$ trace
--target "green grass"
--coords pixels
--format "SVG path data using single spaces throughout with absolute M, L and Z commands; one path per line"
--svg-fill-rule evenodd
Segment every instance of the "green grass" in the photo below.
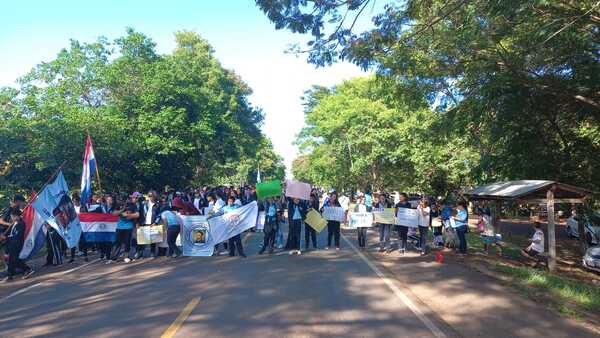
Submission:
M 503 243 L 502 252 L 504 256 L 515 259 L 520 257 L 520 249 L 526 245 L 522 244 L 523 240 L 527 241 L 527 238 L 515 238 L 518 236 L 514 236 L 508 239 L 503 239 Z M 471 230 L 467 235 L 467 239 L 468 247 L 473 250 L 480 251 L 484 251 L 483 243 L 481 237 L 481 236 L 478 232 Z M 494 244 L 490 250 L 490 254 L 497 254 L 498 249 Z
M 530 288 L 533 290 L 526 290 L 529 288 L 516 288 L 531 295 L 537 292 L 541 292 L 550 296 L 556 303 L 560 312 L 570 315 L 574 315 L 578 313 L 577 309 L 583 309 L 587 311 L 600 312 L 600 288 L 595 286 L 578 282 L 555 275 L 549 273 L 545 271 L 540 271 L 528 268 L 510 266 L 497 264 L 493 264 L 490 268 L 495 271 L 511 276 L 519 284 Z

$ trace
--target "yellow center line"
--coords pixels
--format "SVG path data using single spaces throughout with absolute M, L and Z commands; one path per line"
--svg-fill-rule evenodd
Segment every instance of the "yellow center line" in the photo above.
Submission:
M 161 336 L 161 338 L 172 338 L 197 305 L 200 301 L 201 297 L 196 297 L 189 302 L 183 309 L 175 320 L 165 331 Z

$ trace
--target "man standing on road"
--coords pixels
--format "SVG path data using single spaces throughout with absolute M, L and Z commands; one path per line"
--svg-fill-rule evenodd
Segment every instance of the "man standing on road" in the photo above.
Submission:
M 9 206 L 3 210 L 0 216 L 0 242 L 4 242 L 8 234 L 8 230 L 12 224 L 11 213 L 13 210 L 17 210 L 22 211 L 22 207 L 25 202 L 25 198 L 21 195 L 16 194 L 14 197 Z
M 152 190 L 147 193 L 147 200 L 143 202 L 140 212 L 140 226 L 147 226 L 156 225 L 160 223 L 160 212 L 161 208 L 159 203 L 157 200 L 157 193 Z M 138 245 L 137 248 L 135 258 L 139 259 L 143 258 L 145 249 L 148 245 Z M 156 249 L 156 243 L 152 243 L 150 246 L 151 257 L 152 259 L 156 258 L 157 254 Z
M 24 271 L 23 279 L 29 278 L 28 277 L 35 272 L 25 264 L 19 257 L 19 255 L 23 247 L 25 236 L 25 224 L 21 216 L 22 212 L 17 208 L 13 208 L 10 213 L 12 223 L 8 231 L 6 250 L 9 255 L 7 275 L 6 282 L 12 281 L 17 269 Z
M 137 204 L 137 200 L 139 193 L 135 192 L 130 197 L 130 201 L 127 201 L 124 207 L 119 210 L 117 210 L 112 214 L 120 216 L 116 227 L 116 234 L 115 253 L 112 255 L 115 262 L 121 254 L 121 248 L 123 247 L 125 255 L 124 262 L 127 263 L 131 261 L 130 256 L 129 258 L 132 239 L 132 234 L 136 220 L 139 218 L 139 214 Z M 109 263 L 113 261 L 109 260 L 106 262 Z
M 400 242 L 399 246 L 399 250 L 401 254 L 405 253 L 407 247 L 408 231 L 408 226 L 402 225 L 397 225 L 398 233 Z M 399 202 L 395 206 L 395 213 L 397 216 L 399 208 L 411 208 L 411 204 L 408 201 L 408 197 L 406 193 L 400 193 L 400 198 Z

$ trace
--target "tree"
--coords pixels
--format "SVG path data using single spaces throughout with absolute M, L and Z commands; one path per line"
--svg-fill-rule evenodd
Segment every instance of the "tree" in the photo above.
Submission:
M 446 128 L 446 114 L 430 109 L 423 100 L 413 101 L 414 93 L 406 90 L 406 95 L 388 91 L 389 83 L 373 78 L 358 78 L 345 82 L 331 89 L 316 87 L 309 91 L 305 97 L 306 107 L 306 124 L 296 140 L 305 153 L 294 161 L 292 170 L 295 177 L 322 185 L 344 190 L 363 189 L 369 188 L 380 190 L 392 189 L 443 195 L 458 189 L 461 185 L 470 183 L 471 172 L 478 160 L 478 155 L 465 145 L 463 135 Z
M 237 175 L 237 164 L 257 160 L 257 155 L 265 153 L 265 167 L 273 175 L 281 175 L 282 161 L 273 151 L 272 146 L 260 130 L 263 117 L 261 111 L 247 102 L 252 90 L 235 74 L 220 65 L 207 41 L 192 32 L 176 32 L 175 37 L 177 45 L 172 54 L 160 55 L 155 52 L 155 43 L 142 33 L 128 28 L 126 35 L 110 42 L 104 37 L 93 43 L 83 43 L 73 40 L 68 48 L 62 49 L 54 60 L 39 64 L 19 80 L 20 89 L 4 88 L 0 89 L 0 181 L 4 190 L 39 188 L 60 163 L 66 160 L 65 175 L 72 182 L 79 182 L 86 129 L 92 135 L 104 187 L 113 192 L 155 188 L 166 185 L 182 187 L 192 183 L 214 183 L 219 177 Z
M 322 66 L 340 59 L 351 61 L 365 68 L 376 68 L 379 74 L 402 86 L 410 85 L 422 91 L 433 108 L 447 112 L 449 124 L 464 127 L 467 144 L 477 150 L 481 159 L 473 171 L 478 182 L 507 179 L 542 178 L 558 180 L 599 190 L 600 186 L 600 157 L 592 155 L 600 152 L 600 29 L 600 5 L 594 0 L 463 1 L 424 1 L 386 2 L 382 10 L 372 16 L 374 28 L 361 32 L 354 32 L 355 23 L 375 1 L 369 0 L 337 1 L 320 1 L 316 2 L 257 0 L 258 5 L 278 28 L 313 36 L 306 47 L 294 50 L 307 53 L 309 62 Z

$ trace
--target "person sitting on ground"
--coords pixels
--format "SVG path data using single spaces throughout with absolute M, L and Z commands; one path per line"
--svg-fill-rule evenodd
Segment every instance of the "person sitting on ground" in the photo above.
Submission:
M 535 222 L 534 225 L 535 232 L 531 239 L 532 243 L 528 247 L 520 251 L 530 257 L 534 257 L 544 252 L 544 233 L 539 222 Z

